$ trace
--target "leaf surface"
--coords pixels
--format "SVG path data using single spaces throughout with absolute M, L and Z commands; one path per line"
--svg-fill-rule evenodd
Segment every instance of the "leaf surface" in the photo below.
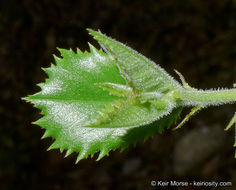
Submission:
M 94 31 L 90 29 L 88 29 L 89 32 L 101 45 L 114 59 L 116 59 L 120 67 L 125 73 L 129 77 L 131 85 L 136 89 L 140 91 L 154 91 L 156 90 L 160 92 L 164 92 L 170 90 L 178 90 L 182 89 L 181 85 L 169 75 L 166 71 L 150 60 L 145 57 L 134 50 L 115 40 L 99 32 Z
M 140 72 L 136 72 L 138 77 L 144 77 L 143 85 L 140 86 L 137 81 L 142 82 L 142 78 L 135 78 L 135 72 L 129 72 L 127 76 L 134 80 L 134 87 L 128 86 L 129 82 L 120 68 L 120 66 L 116 59 L 112 59 L 111 56 L 97 49 L 90 45 L 90 52 L 82 52 L 78 50 L 76 54 L 70 50 L 59 49 L 63 58 L 55 57 L 56 65 L 51 65 L 51 67 L 44 69 L 49 77 L 44 83 L 40 83 L 41 91 L 24 99 L 34 104 L 38 108 L 42 110 L 43 117 L 34 123 L 46 129 L 43 138 L 50 137 L 56 138 L 54 142 L 49 149 L 59 148 L 61 151 L 66 150 L 66 157 L 74 152 L 80 152 L 76 162 L 91 155 L 99 151 L 99 155 L 98 160 L 108 154 L 110 150 L 118 148 L 125 149 L 130 143 L 136 143 L 139 139 L 148 137 L 152 135 L 156 132 L 162 132 L 164 127 L 170 125 L 179 115 L 181 108 L 175 108 L 175 104 L 172 96 L 163 96 L 164 85 L 159 82 L 160 76 L 157 83 L 161 90 L 158 94 L 159 100 L 153 100 L 152 95 L 157 93 L 149 93 L 147 97 L 143 91 L 150 90 L 149 86 L 145 89 L 145 85 L 152 85 L 146 80 L 146 75 L 140 76 Z M 156 69 L 153 65 L 148 63 L 148 68 L 150 72 L 153 68 L 152 74 L 159 75 L 167 80 L 172 81 L 171 85 L 179 86 L 167 76 Z M 142 64 L 145 69 L 147 64 L 146 60 Z M 123 65 L 129 65 L 129 61 Z M 132 55 L 130 59 L 134 58 L 133 52 Z

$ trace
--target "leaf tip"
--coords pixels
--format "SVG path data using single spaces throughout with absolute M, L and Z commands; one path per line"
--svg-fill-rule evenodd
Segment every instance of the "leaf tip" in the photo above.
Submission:
M 62 147 L 60 147 L 60 152 L 61 154 L 64 150 L 64 148 Z
M 41 140 L 42 140 L 51 136 L 51 134 L 50 133 L 47 129 L 41 138 Z
M 96 160 L 96 161 L 100 161 L 103 157 L 109 154 L 109 151 L 105 150 L 104 148 L 103 150 L 101 150 L 97 159 Z
M 21 97 L 21 100 L 23 100 L 27 102 L 29 102 L 29 95 L 25 97 Z
M 62 61 L 62 58 L 59 57 L 54 54 L 51 56 L 53 56 L 55 61 L 57 62 L 55 63 Z M 52 63 L 52 65 L 53 65 L 53 64 Z
M 75 163 L 76 164 L 80 161 L 85 158 L 86 154 L 86 152 L 85 151 L 81 151 L 78 155 L 76 160 Z
M 72 149 L 68 149 L 66 152 L 65 156 L 63 157 L 65 158 L 72 154 L 73 152 L 73 150 Z
M 51 146 L 46 150 L 49 151 L 53 149 L 57 149 L 58 148 L 58 144 L 55 142 L 51 144 Z
M 66 49 L 60 48 L 57 47 L 57 49 L 60 53 L 63 58 L 64 58 L 69 54 L 67 53 L 71 53 L 71 51 Z
M 102 31 L 98 29 L 98 31 L 93 30 L 89 28 L 87 28 L 87 30 L 89 34 L 89 35 L 93 36 L 94 40 L 95 39 L 97 38 L 99 34 L 102 34 L 101 32 Z M 105 34 L 103 34 L 103 35 L 104 35 Z
M 92 44 L 88 42 L 89 48 L 91 53 L 96 53 L 97 51 L 97 50 Z

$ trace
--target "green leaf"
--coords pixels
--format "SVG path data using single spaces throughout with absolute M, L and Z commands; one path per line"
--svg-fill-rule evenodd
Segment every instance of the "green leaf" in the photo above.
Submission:
M 176 105 L 171 94 L 163 94 L 162 91 L 147 93 L 137 86 L 133 87 L 129 86 L 129 82 L 120 68 L 118 63 L 108 55 L 90 45 L 90 52 L 83 52 L 78 50 L 76 54 L 71 50 L 59 49 L 63 58 L 55 57 L 56 63 L 57 64 L 43 70 L 48 74 L 49 78 L 44 83 L 40 83 L 41 91 L 24 99 L 30 102 L 38 108 L 42 110 L 43 117 L 34 123 L 46 129 L 43 138 L 52 137 L 56 140 L 48 149 L 54 149 L 59 148 L 61 151 L 66 150 L 66 157 L 74 152 L 79 152 L 76 162 L 91 155 L 92 156 L 99 151 L 98 160 L 108 154 L 110 150 L 118 148 L 125 149 L 130 143 L 135 143 L 140 139 L 144 139 L 152 135 L 156 132 L 162 132 L 164 127 L 170 125 L 178 116 L 182 108 L 174 109 Z M 135 77 L 134 73 L 128 73 L 127 77 Z M 154 99 L 158 94 L 159 100 Z M 165 89 L 163 83 L 161 89 Z M 152 65 L 152 69 L 157 69 Z M 158 72 L 154 70 L 152 73 Z M 160 75 L 162 71 L 158 71 Z
M 99 42 L 104 49 L 110 53 L 111 57 L 117 61 L 119 66 L 125 73 L 129 78 L 129 80 L 132 86 L 139 91 L 154 91 L 156 90 L 160 92 L 165 92 L 171 90 L 181 90 L 182 88 L 180 84 L 175 80 L 163 69 L 156 64 L 145 57 L 138 53 L 134 50 L 115 40 L 110 38 L 99 32 L 94 31 L 88 28 L 89 33 Z
M 182 86 L 157 65 L 135 51 L 121 43 L 110 38 L 101 33 L 89 29 L 90 34 L 97 40 L 105 52 L 98 50 L 89 43 L 90 52 L 82 52 L 78 49 L 76 53 L 71 50 L 59 49 L 62 58 L 54 56 L 57 64 L 43 70 L 50 76 L 44 83 L 40 83 L 41 91 L 24 99 L 29 102 L 33 103 L 35 107 L 41 109 L 43 117 L 34 123 L 46 129 L 42 138 L 53 137 L 55 140 L 49 149 L 59 148 L 61 152 L 66 150 L 66 157 L 74 152 L 79 152 L 76 163 L 82 159 L 99 152 L 98 161 L 112 150 L 119 148 L 123 151 L 129 144 L 134 144 L 141 139 L 146 139 L 156 133 L 161 133 L 165 127 L 168 128 L 178 117 L 184 106 L 195 106 L 177 127 L 181 126 L 195 113 L 199 110 L 211 105 L 217 105 L 235 102 L 236 98 L 236 89 L 212 90 L 199 90 L 191 87 L 180 73 L 176 71 L 182 82 Z M 226 128 L 229 129 L 236 121 L 236 113 Z

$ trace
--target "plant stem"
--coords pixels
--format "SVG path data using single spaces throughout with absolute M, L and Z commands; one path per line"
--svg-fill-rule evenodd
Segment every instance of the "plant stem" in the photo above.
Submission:
M 200 106 L 217 105 L 225 104 L 229 103 L 236 102 L 236 89 L 229 89 L 225 90 L 191 90 L 186 90 L 180 94 L 182 94 L 183 95 L 179 98 L 182 100 L 182 104 L 187 106 L 191 106 L 202 105 Z

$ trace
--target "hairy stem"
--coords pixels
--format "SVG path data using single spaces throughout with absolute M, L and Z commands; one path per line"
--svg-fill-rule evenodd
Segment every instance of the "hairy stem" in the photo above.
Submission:
M 205 106 L 227 104 L 227 103 L 236 102 L 236 89 L 230 89 L 226 90 L 204 90 L 206 91 L 200 90 L 185 90 L 180 98 L 182 102 L 183 105 L 190 106 L 194 106 L 198 105 Z

